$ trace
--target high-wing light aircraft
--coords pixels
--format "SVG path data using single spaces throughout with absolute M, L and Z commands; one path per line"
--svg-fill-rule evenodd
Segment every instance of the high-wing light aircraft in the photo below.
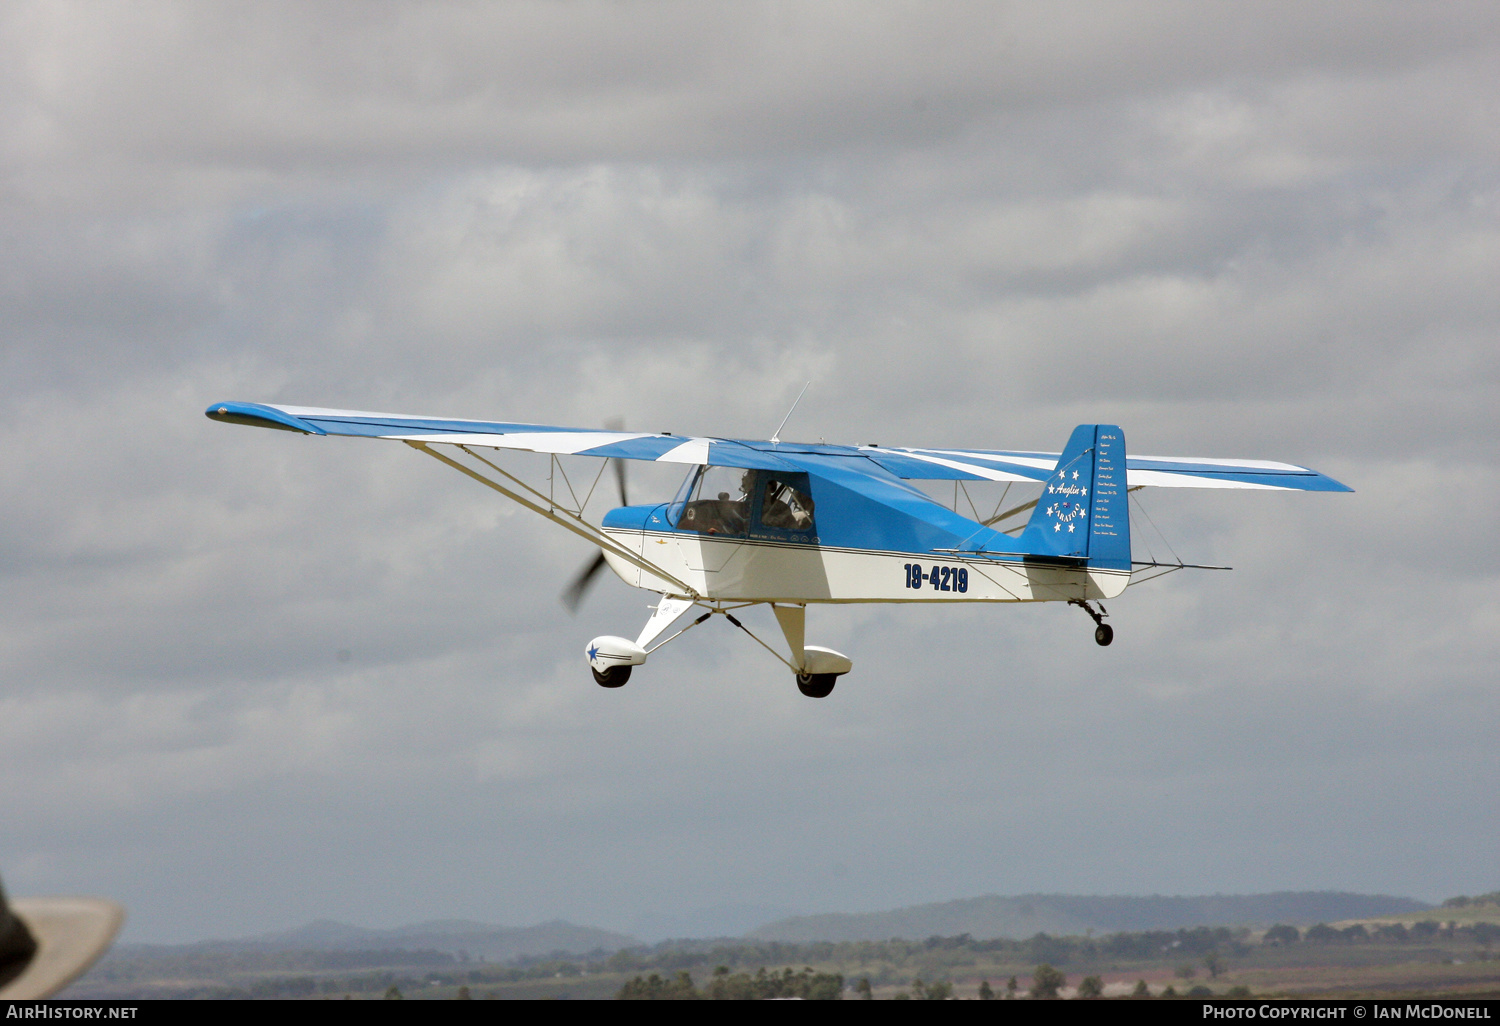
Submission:
M 606 564 L 628 584 L 660 594 L 652 615 L 636 639 L 608 636 L 592 639 L 585 653 L 597 684 L 619 688 L 651 652 L 718 613 L 786 662 L 804 696 L 826 697 L 853 662 L 838 651 L 805 643 L 805 607 L 816 603 L 1060 601 L 1081 607 L 1095 622 L 1095 642 L 1108 646 L 1114 637 L 1101 601 L 1119 596 L 1137 575 L 1152 576 L 1194 564 L 1132 560 L 1128 493 L 1144 487 L 1179 487 L 1351 491 L 1335 480 L 1306 468 L 1276 462 L 1126 455 L 1124 434 L 1116 425 L 1080 425 L 1060 452 L 925 449 L 759 441 L 436 418 L 224 401 L 206 409 L 211 420 L 319 435 L 343 435 L 398 440 L 441 461 L 598 546 L 600 554 L 575 581 L 565 601 L 575 605 L 594 574 Z M 983 518 L 971 503 L 972 518 L 935 500 L 910 481 L 979 482 L 1040 483 L 1041 497 Z M 631 506 L 626 499 L 622 459 L 686 465 L 686 476 L 672 501 Z M 583 512 L 604 470 L 602 462 L 581 500 L 558 457 L 597 457 L 614 465 L 623 504 L 593 524 Z M 546 490 L 527 484 L 482 450 L 522 450 L 550 455 Z M 744 627 L 733 611 L 759 604 L 770 605 L 791 653 L 786 659 Z M 706 612 L 664 639 L 667 629 L 694 606 Z

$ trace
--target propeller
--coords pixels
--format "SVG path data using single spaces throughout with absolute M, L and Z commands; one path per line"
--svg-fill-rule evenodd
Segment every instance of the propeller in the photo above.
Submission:
M 565 608 L 571 613 L 576 614 L 597 573 L 606 566 L 606 558 L 601 550 L 573 580 L 563 592 L 560 599 Z
M 574 578 L 561 594 L 560 600 L 570 613 L 576 614 L 599 571 L 605 567 L 607 561 L 601 550 Z M 611 459 L 620 495 L 620 506 L 628 505 L 625 465 L 625 461 L 617 458 Z M 614 418 L 604 424 L 607 431 L 624 431 L 624 423 L 622 418 Z

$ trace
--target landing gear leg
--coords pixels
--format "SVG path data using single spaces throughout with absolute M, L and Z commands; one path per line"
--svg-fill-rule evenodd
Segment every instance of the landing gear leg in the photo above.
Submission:
M 832 650 L 804 644 L 805 606 L 796 604 L 773 604 L 772 609 L 782 630 L 792 657 L 790 664 L 793 668 L 798 689 L 803 696 L 811 698 L 826 698 L 834 689 L 838 676 L 849 671 L 852 665 L 848 658 Z
M 1102 647 L 1110 645 L 1114 636 L 1113 628 L 1104 622 L 1104 617 L 1108 615 L 1104 607 L 1100 605 L 1097 612 L 1087 600 L 1069 600 L 1069 605 L 1076 605 L 1083 609 L 1096 622 L 1095 638 L 1096 644 Z

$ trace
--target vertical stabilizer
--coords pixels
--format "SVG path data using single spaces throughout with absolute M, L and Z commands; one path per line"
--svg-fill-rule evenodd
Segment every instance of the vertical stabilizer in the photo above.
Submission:
M 1025 550 L 1036 555 L 1085 558 L 1092 567 L 1129 570 L 1131 566 L 1127 491 L 1125 475 L 1125 443 L 1122 429 L 1113 425 L 1079 425 L 1071 435 L 1019 541 Z

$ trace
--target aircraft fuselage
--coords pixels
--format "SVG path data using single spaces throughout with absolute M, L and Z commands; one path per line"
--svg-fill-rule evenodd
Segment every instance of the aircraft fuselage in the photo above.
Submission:
M 986 557 L 961 556 L 950 553 L 886 551 L 739 537 L 726 538 L 667 527 L 665 504 L 649 512 L 640 530 L 610 525 L 615 516 L 606 517 L 604 532 L 610 539 L 711 600 L 802 603 L 867 602 L 1010 602 L 1109 599 L 1121 594 L 1129 582 L 1129 571 L 1072 566 L 1021 555 Z M 606 562 L 626 584 L 656 592 L 678 594 L 681 588 L 606 550 Z

